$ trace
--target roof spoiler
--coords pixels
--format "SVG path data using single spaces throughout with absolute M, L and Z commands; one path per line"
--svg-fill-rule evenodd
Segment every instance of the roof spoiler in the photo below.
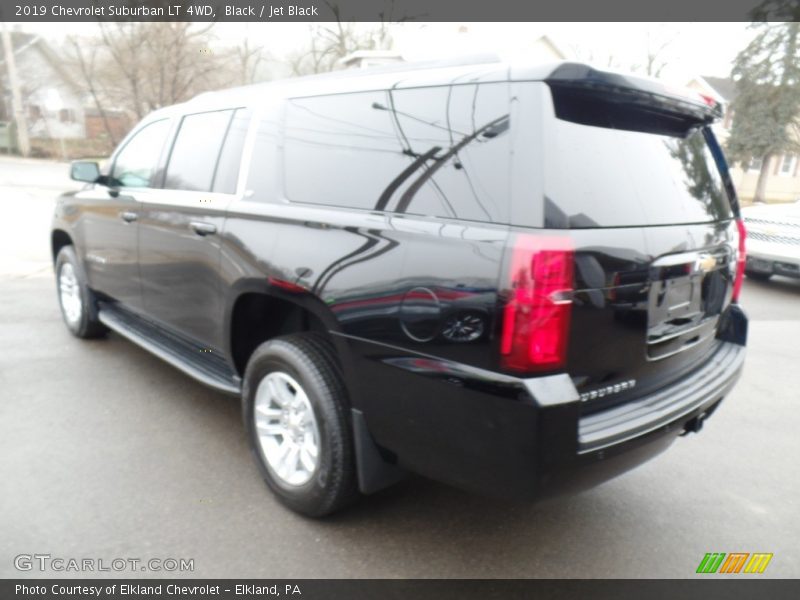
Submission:
M 638 110 L 670 119 L 676 124 L 682 123 L 687 127 L 709 124 L 722 117 L 722 106 L 712 98 L 702 95 L 687 88 L 672 88 L 655 79 L 598 70 L 587 65 L 576 63 L 563 63 L 554 69 L 545 81 L 554 92 L 554 97 L 601 101 L 608 104 L 634 111 Z M 557 117 L 573 121 L 577 115 L 559 115 L 559 102 L 556 98 Z

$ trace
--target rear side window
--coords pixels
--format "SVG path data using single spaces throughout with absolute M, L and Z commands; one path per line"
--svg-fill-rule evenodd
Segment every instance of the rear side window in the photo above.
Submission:
M 290 100 L 286 117 L 284 163 L 286 196 L 292 201 L 363 209 L 501 223 L 508 220 L 509 144 L 508 85 L 503 83 L 459 85 L 357 93 Z
M 216 167 L 225 136 L 234 110 L 225 110 L 187 115 L 182 120 L 171 151 L 164 184 L 164 188 L 206 192 L 211 191 Z
M 465 220 L 506 223 L 508 219 L 510 134 L 508 85 L 500 83 L 403 90 L 392 93 L 397 127 L 415 157 L 435 149 L 439 149 L 425 163 L 409 186 L 398 192 L 396 201 L 392 205 L 395 211 L 415 214 L 453 217 Z
M 163 119 L 149 124 L 140 129 L 125 145 L 116 156 L 111 174 L 115 185 L 122 187 L 148 187 L 158 163 L 169 129 L 169 119 Z
M 695 128 L 678 135 L 627 130 L 572 122 L 552 117 L 545 124 L 544 227 L 560 229 L 705 223 L 731 218 L 732 212 L 722 177 L 701 128 Z
M 278 146 L 280 142 L 281 126 L 280 120 L 282 115 L 273 111 L 268 111 L 261 118 L 255 133 L 255 137 L 244 199 L 256 202 L 269 202 L 275 199 L 276 165 L 278 159 Z
M 413 160 L 404 155 L 389 113 L 381 107 L 387 104 L 386 92 L 365 92 L 289 100 L 285 122 L 284 145 L 285 191 L 290 201 L 363 209 L 377 209 L 382 190 Z

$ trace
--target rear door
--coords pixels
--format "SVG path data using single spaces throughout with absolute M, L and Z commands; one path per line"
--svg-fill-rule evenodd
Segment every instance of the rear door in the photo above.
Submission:
M 220 257 L 219 233 L 223 230 L 226 209 L 235 196 L 245 135 L 250 121 L 249 109 L 226 109 L 185 115 L 180 121 L 166 166 L 162 187 L 142 202 L 139 230 L 139 261 L 145 310 L 148 316 L 194 342 L 211 349 L 222 348 Z
M 738 237 L 731 201 L 711 148 L 715 143 L 709 129 L 689 115 L 664 114 L 659 107 L 637 99 L 604 96 L 595 90 L 588 95 L 541 84 L 530 94 L 532 105 L 540 103 L 535 128 L 539 135 L 530 144 L 537 146 L 542 170 L 527 175 L 539 178 L 531 187 L 541 193 L 541 201 L 525 198 L 524 186 L 516 190 L 515 203 L 525 203 L 515 224 L 527 221 L 545 229 L 566 232 L 575 248 L 575 285 L 566 368 L 590 409 L 600 408 L 655 389 L 696 368 L 713 353 L 717 345 L 715 337 L 718 320 L 731 301 Z

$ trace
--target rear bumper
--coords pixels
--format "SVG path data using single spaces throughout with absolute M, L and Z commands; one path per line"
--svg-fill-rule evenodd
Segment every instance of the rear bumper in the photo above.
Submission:
M 590 414 L 579 420 L 578 437 L 578 452 L 584 454 L 611 447 L 662 429 L 666 432 L 672 429 L 671 424 L 681 422 L 688 416 L 717 402 L 729 392 L 738 378 L 744 359 L 744 347 L 729 343 L 723 344 L 706 363 L 686 378 L 652 394 L 603 411 Z
M 553 467 L 539 473 L 538 495 L 547 495 L 589 488 L 635 467 L 665 450 L 680 435 L 686 432 L 699 430 L 702 424 L 734 386 L 741 374 L 746 351 L 744 346 L 729 342 L 722 342 L 716 352 L 706 363 L 682 380 L 652 394 L 603 411 L 578 418 L 577 447 L 572 456 L 551 460 Z
M 363 413 L 367 429 L 384 456 L 391 457 L 399 466 L 437 480 L 481 493 L 512 498 L 533 499 L 586 489 L 629 470 L 664 450 L 685 430 L 695 431 L 734 385 L 740 375 L 745 357 L 747 318 L 738 306 L 732 306 L 720 325 L 718 348 L 712 356 L 692 373 L 658 391 L 602 411 L 584 415 L 578 393 L 567 374 L 521 379 L 480 371 L 445 361 L 394 356 L 385 347 L 360 368 L 364 383 L 374 391 L 379 387 L 371 382 L 380 378 L 382 395 L 370 394 L 358 410 Z

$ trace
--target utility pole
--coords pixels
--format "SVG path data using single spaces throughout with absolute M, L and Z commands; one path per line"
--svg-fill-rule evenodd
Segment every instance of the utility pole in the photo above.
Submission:
M 28 129 L 27 120 L 22 102 L 22 96 L 19 82 L 17 75 L 15 60 L 11 38 L 5 22 L 0 22 L 2 29 L 2 37 L 5 59 L 12 96 L 12 107 L 16 125 L 17 137 L 20 153 L 27 157 L 30 153 L 30 143 L 28 135 Z

